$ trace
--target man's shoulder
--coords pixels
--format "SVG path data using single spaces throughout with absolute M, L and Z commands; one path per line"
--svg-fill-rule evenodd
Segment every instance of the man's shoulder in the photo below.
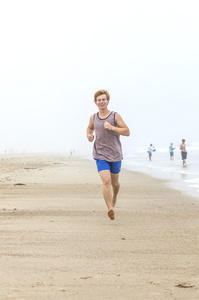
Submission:
M 90 121 L 93 122 L 94 118 L 94 114 L 93 113 L 90 117 Z
M 121 118 L 121 115 L 117 112 L 112 111 L 112 112 L 115 116 L 115 118 Z

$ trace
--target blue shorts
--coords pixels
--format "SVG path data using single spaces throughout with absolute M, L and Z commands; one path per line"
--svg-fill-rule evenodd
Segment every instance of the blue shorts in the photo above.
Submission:
M 121 161 L 113 162 L 109 162 L 104 160 L 94 159 L 96 160 L 96 164 L 97 166 L 98 172 L 105 170 L 109 170 L 110 172 L 114 174 L 118 174 L 121 170 Z

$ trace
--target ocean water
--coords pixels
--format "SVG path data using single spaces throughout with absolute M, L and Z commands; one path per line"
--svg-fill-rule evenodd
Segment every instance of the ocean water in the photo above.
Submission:
M 152 159 L 150 162 L 148 156 L 147 149 L 135 149 L 130 153 L 126 153 L 123 160 L 122 167 L 126 169 L 143 173 L 150 175 L 150 176 L 168 180 L 168 185 L 173 188 L 179 190 L 183 193 L 186 193 L 199 198 L 199 143 L 193 143 L 189 146 L 187 146 L 187 164 L 185 168 L 182 165 L 181 153 L 179 149 L 174 150 L 174 161 L 170 160 L 169 148 L 156 148 L 156 150 L 152 155 Z

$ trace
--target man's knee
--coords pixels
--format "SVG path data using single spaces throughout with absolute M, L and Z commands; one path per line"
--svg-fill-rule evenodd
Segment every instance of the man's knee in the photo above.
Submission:
M 112 181 L 111 183 L 113 187 L 114 188 L 115 188 L 119 189 L 120 185 L 120 183 L 118 181 L 114 182 Z
M 107 177 L 108 178 L 104 178 L 103 181 L 103 185 L 106 186 L 106 187 L 111 185 L 111 179 Z

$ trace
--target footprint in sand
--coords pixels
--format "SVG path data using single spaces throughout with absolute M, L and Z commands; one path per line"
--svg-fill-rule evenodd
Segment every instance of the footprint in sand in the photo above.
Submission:
M 181 288 L 191 288 L 195 286 L 188 283 L 184 282 L 182 283 L 177 284 L 174 286 Z

